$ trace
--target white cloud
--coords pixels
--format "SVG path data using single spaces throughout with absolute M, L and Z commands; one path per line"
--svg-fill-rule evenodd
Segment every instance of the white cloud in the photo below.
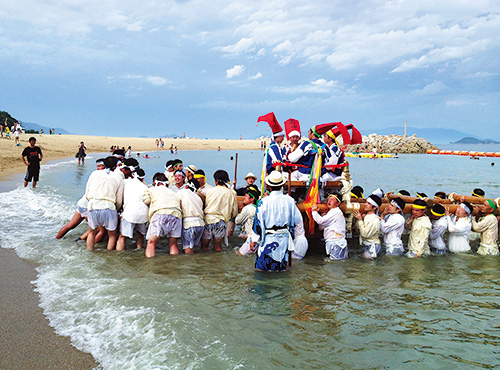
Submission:
M 441 81 L 433 81 L 433 82 L 426 85 L 421 89 L 420 90 L 416 90 L 413 92 L 419 95 L 431 95 L 436 94 L 446 89 L 446 85 Z
M 263 77 L 263 74 L 260 72 L 258 72 L 258 73 L 250 77 L 250 80 L 253 80 L 258 79 Z
M 158 86 L 162 86 L 170 84 L 172 82 L 162 77 L 156 76 L 148 76 L 132 74 L 127 74 L 129 75 L 117 76 L 108 76 L 107 78 L 108 82 L 112 82 L 116 80 L 122 79 L 123 80 L 138 80 L 144 82 L 150 83 L 151 85 Z
M 253 43 L 252 39 L 248 38 L 241 38 L 237 43 L 233 45 L 229 45 L 225 47 L 219 48 L 222 51 L 226 53 L 239 54 L 243 52 L 246 52 L 254 50 Z
M 240 75 L 245 69 L 244 65 L 235 65 L 235 66 L 231 68 L 226 70 L 226 78 L 228 78 L 229 79 Z
M 297 85 L 293 86 L 277 87 L 273 88 L 273 91 L 277 92 L 290 94 L 301 93 L 316 93 L 314 94 L 323 93 L 328 93 L 334 90 L 340 89 L 340 85 L 338 81 L 334 81 L 332 80 L 328 81 L 324 79 L 320 79 L 311 82 L 309 85 Z

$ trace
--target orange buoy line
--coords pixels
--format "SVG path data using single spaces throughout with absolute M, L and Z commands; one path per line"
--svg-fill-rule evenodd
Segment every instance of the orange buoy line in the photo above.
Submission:
M 500 152 L 489 152 L 467 151 L 462 151 L 440 150 L 433 149 L 435 150 L 433 150 L 430 149 L 425 152 L 428 154 L 450 155 L 468 156 L 479 157 L 500 157 Z

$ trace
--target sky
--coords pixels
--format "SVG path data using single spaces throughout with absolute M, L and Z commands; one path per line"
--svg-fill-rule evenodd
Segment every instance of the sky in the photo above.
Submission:
M 109 0 L 5 0 L 0 8 L 0 108 L 20 120 L 51 127 L 61 127 L 74 134 L 152 137 L 174 135 L 203 138 L 254 138 L 271 134 L 264 122 L 256 125 L 257 117 L 273 111 L 281 124 L 290 117 L 299 120 L 304 135 L 311 125 L 339 121 L 353 124 L 363 132 L 394 126 L 435 127 L 461 130 L 485 138 L 500 139 L 500 2 L 496 0 L 433 0 L 287 1 Z

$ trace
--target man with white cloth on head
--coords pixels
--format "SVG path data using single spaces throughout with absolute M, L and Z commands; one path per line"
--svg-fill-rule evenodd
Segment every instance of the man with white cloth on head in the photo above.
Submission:
M 204 221 L 203 202 L 201 198 L 197 193 L 199 187 L 199 183 L 196 179 L 192 178 L 177 193 L 180 199 L 181 208 L 183 216 L 182 223 L 182 239 L 183 249 L 185 254 L 194 254 L 194 245 L 199 245 L 204 231 Z
M 358 225 L 360 233 L 360 244 L 362 244 L 364 248 L 363 258 L 367 259 L 375 259 L 381 251 L 381 244 L 379 236 L 380 232 L 380 218 L 378 215 L 378 210 L 382 203 L 382 199 L 377 195 L 371 194 L 366 200 L 364 208 L 366 215 L 361 214 L 359 211 L 354 212 L 354 217 L 358 219 Z
M 386 255 L 392 255 L 399 256 L 404 253 L 404 249 L 401 237 L 403 233 L 405 225 L 405 219 L 403 215 L 403 211 L 406 203 L 399 197 L 393 199 L 381 215 L 381 231 L 384 235 L 384 243 Z
M 121 214 L 120 229 L 120 236 L 119 236 L 116 249 L 119 251 L 125 250 L 125 244 L 126 238 L 134 239 L 134 231 L 136 235 L 136 248 L 140 249 L 144 247 L 144 238 L 147 232 L 146 225 L 149 219 L 148 215 L 149 207 L 143 201 L 143 196 L 148 187 L 140 177 L 144 175 L 144 171 L 139 168 L 129 168 L 133 171 L 133 177 L 126 178 L 123 182 L 124 190 L 124 195 L 123 210 Z
M 261 234 L 256 236 L 256 240 L 252 241 L 251 246 L 254 249 L 256 242 L 260 241 L 256 255 L 255 269 L 259 271 L 286 271 L 289 260 L 289 255 L 288 251 L 293 251 L 293 246 L 292 235 L 297 223 L 301 221 L 300 213 L 292 197 L 283 194 L 281 190 L 287 179 L 278 171 L 273 171 L 265 178 L 265 182 L 270 192 L 269 196 L 262 198 L 261 202 L 257 209 L 256 218 L 257 225 L 256 230 Z
M 123 201 L 123 181 L 109 173 L 117 164 L 109 157 L 104 160 L 105 170 L 97 170 L 92 172 L 87 182 L 85 196 L 88 200 L 88 204 L 87 213 L 89 229 L 89 234 L 86 240 L 87 249 L 91 251 L 94 247 L 96 233 L 99 226 L 103 226 L 107 231 L 108 235 L 108 240 L 107 249 L 111 250 L 115 248 L 117 237 L 118 218 L 117 211 L 121 208 Z

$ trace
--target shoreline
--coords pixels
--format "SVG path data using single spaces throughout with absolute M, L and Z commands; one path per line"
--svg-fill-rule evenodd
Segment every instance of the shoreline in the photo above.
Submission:
M 132 151 L 144 153 L 163 150 L 167 151 L 171 144 L 179 150 L 217 150 L 220 146 L 220 150 L 260 150 L 261 139 L 246 140 L 222 139 L 164 138 L 165 147 L 156 147 L 154 138 L 115 137 L 105 136 L 75 135 L 21 134 L 20 139 L 21 147 L 15 145 L 14 139 L 0 138 L 0 181 L 10 181 L 17 175 L 25 173 L 26 167 L 21 159 L 22 150 L 29 145 L 28 140 L 33 135 L 37 140 L 36 145 L 41 148 L 44 156 L 42 165 L 50 161 L 69 158 L 74 158 L 81 141 L 85 143 L 88 153 L 106 153 L 110 151 L 110 147 L 114 145 L 125 148 L 132 147 Z
M 35 369 L 93 369 L 99 365 L 91 355 L 75 348 L 71 343 L 69 337 L 58 335 L 50 325 L 48 320 L 39 305 L 39 295 L 34 291 L 32 281 L 36 279 L 37 275 L 35 268 L 30 262 L 22 259 L 12 250 L 0 247 L 0 294 L 2 298 L 0 302 L 0 321 L 5 334 L 0 339 L 0 368 L 16 370 Z

